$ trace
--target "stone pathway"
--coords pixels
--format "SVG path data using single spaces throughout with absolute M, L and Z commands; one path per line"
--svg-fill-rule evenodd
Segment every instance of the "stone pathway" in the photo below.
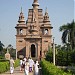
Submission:
M 10 71 L 3 73 L 5 74 L 0 74 L 1 75 L 25 75 L 23 71 L 22 73 L 19 69 L 21 68 L 20 67 L 19 67 L 15 68 L 15 69 L 13 74 L 10 74 Z M 33 71 L 32 73 L 29 73 L 29 75 L 33 75 Z

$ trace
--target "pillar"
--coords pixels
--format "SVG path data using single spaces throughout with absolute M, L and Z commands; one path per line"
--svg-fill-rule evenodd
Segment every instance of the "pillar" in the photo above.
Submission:
M 29 49 L 29 44 L 26 40 L 26 57 L 29 57 L 29 53 L 30 47 Z

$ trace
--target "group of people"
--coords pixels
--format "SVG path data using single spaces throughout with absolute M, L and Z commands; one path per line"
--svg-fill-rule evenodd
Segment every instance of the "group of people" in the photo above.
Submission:
M 20 71 L 24 71 L 25 75 L 29 75 L 29 72 L 34 72 L 34 75 L 38 75 L 39 73 L 39 64 L 38 60 L 34 61 L 33 60 L 32 58 L 22 58 L 24 59 L 20 59 Z M 14 65 L 15 63 L 12 57 L 10 60 L 10 73 L 13 74 L 14 70 Z
M 34 69 L 34 75 L 38 75 L 39 73 L 39 64 L 37 59 L 35 62 L 34 62 L 32 58 L 22 58 L 24 59 L 20 59 L 20 71 L 24 71 L 25 75 L 29 75 L 29 72 L 33 72 Z

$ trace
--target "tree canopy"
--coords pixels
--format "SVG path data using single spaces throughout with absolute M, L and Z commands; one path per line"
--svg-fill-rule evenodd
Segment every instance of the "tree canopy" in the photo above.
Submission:
M 1 42 L 0 40 L 0 50 L 1 52 L 4 46 L 3 42 L 2 44 Z
M 62 33 L 62 37 L 61 40 L 62 38 L 62 43 L 66 43 L 64 44 L 68 43 L 72 46 L 72 50 L 74 48 L 75 44 L 75 24 L 74 20 L 70 23 L 65 24 L 61 26 L 60 25 L 59 31 L 64 32 Z

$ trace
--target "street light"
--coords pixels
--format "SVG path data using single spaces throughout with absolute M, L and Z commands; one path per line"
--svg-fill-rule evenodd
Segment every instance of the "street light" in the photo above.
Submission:
M 16 61 L 17 59 L 17 48 L 16 50 Z
M 7 53 L 9 53 L 9 48 L 10 50 L 13 49 L 13 47 L 10 43 L 7 47 Z
M 54 36 L 53 39 L 53 63 L 55 66 L 55 47 Z

